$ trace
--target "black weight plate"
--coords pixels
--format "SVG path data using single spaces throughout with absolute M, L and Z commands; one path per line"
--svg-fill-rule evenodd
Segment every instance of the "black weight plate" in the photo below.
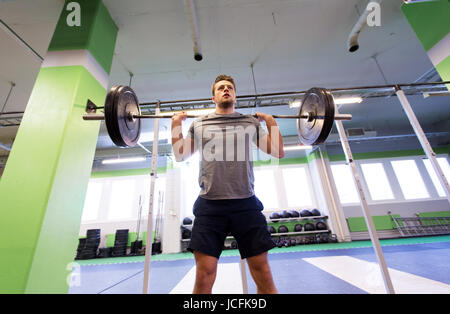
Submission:
M 334 120 L 335 107 L 332 95 L 327 89 L 317 87 L 309 89 L 304 96 L 299 111 L 298 116 L 306 115 L 310 114 L 321 118 L 307 119 L 301 118 L 297 119 L 297 129 L 300 142 L 306 145 L 316 145 L 324 142 L 328 136 L 332 128 Z
M 105 121 L 109 135 L 114 144 L 121 147 L 133 147 L 139 139 L 141 127 L 141 119 L 131 119 L 130 115 L 140 115 L 141 113 L 138 100 L 136 95 L 130 87 L 118 85 L 111 88 L 107 95 L 104 109 Z

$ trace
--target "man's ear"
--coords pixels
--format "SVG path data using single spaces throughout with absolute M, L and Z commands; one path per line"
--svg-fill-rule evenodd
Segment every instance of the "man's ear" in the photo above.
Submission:
M 213 96 L 212 99 L 213 103 L 216 103 L 215 98 L 215 96 Z

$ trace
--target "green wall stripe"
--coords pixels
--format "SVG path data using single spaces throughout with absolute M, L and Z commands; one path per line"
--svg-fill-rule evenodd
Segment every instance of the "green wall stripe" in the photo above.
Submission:
M 353 154 L 355 159 L 391 158 L 413 156 L 425 156 L 423 150 L 419 149 L 415 149 L 413 150 L 389 151 L 381 152 L 359 153 Z M 139 169 L 134 169 L 116 170 L 92 172 L 91 174 L 91 178 L 95 178 L 118 177 L 123 176 L 146 175 L 150 174 L 150 168 L 143 168 Z M 306 157 L 284 158 L 279 160 L 277 165 L 307 164 L 308 163 L 315 159 L 320 159 L 320 154 L 316 151 L 315 151 Z M 330 162 L 341 161 L 345 161 L 345 154 L 330 155 L 326 152 L 323 152 L 324 158 L 329 158 Z M 442 147 L 434 148 L 433 149 L 436 154 L 450 154 L 450 145 Z M 265 161 L 254 161 L 254 167 L 256 168 L 262 166 L 269 166 L 273 165 L 270 159 Z M 173 168 L 168 162 L 167 167 L 158 167 L 157 172 L 158 174 L 162 174 Z
M 433 1 L 417 3 L 403 4 L 401 9 L 426 51 L 430 49 L 450 32 L 450 2 L 447 0 L 436 0 L 438 1 Z
M 376 230 L 391 230 L 396 228 L 395 222 L 393 220 L 389 215 L 384 215 L 382 216 L 372 216 L 372 217 Z M 364 232 L 368 230 L 364 217 L 348 217 L 347 220 L 350 232 Z M 400 218 L 400 215 L 391 215 L 397 218 Z
M 69 2 L 75 2 L 71 0 L 66 0 L 63 10 L 58 21 L 55 31 L 49 46 L 48 51 L 87 49 L 108 74 L 110 73 L 118 29 L 111 17 L 108 11 L 101 0 L 94 1 L 90 0 L 82 0 L 74 1 L 80 3 L 81 13 L 81 26 L 68 26 L 66 21 L 67 17 L 71 12 L 66 9 Z
M 425 156 L 423 149 L 413 149 L 411 150 L 388 151 L 378 152 L 358 153 L 354 153 L 353 156 L 355 160 L 369 159 L 380 158 L 391 158 L 413 156 Z M 437 154 L 450 154 L 450 145 L 441 147 L 433 148 L 433 151 Z M 338 154 L 336 155 L 330 155 L 329 158 L 330 162 L 339 161 L 345 161 L 345 154 Z
M 147 175 L 151 174 L 150 173 L 151 168 L 142 168 L 138 169 L 129 169 L 119 170 L 99 171 L 91 173 L 91 178 L 121 177 L 122 176 Z M 298 157 L 296 158 L 285 158 L 279 160 L 279 165 L 302 164 L 308 163 L 307 157 Z M 267 166 L 272 165 L 271 160 L 265 161 L 254 161 L 254 167 Z M 162 174 L 173 168 L 169 163 L 166 167 L 157 167 L 157 174 Z
M 139 169 L 135 169 L 115 170 L 104 171 L 92 172 L 91 174 L 91 178 L 98 178 L 117 177 L 125 176 L 146 175 L 150 175 L 151 168 L 139 168 Z M 166 172 L 166 167 L 158 167 L 157 170 L 157 174 L 162 174 Z
M 304 164 L 308 163 L 307 157 L 297 157 L 295 158 L 283 158 L 278 160 L 274 162 L 273 163 L 271 159 L 267 160 L 262 160 L 254 161 L 253 163 L 254 167 L 266 166 L 275 165 L 283 165 L 300 164 Z

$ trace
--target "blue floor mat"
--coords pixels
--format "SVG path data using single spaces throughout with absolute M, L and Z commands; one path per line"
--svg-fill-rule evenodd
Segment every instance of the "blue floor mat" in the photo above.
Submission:
M 363 294 L 367 292 L 340 279 L 327 272 L 312 265 L 303 260 L 304 258 L 334 256 L 350 256 L 373 263 L 377 261 L 373 248 L 352 248 L 348 249 L 279 253 L 269 255 L 269 260 L 275 283 L 280 294 Z M 388 267 L 444 283 L 450 284 L 450 243 L 446 242 L 434 243 L 385 246 L 383 251 Z M 86 265 L 80 267 L 80 285 L 70 288 L 69 293 L 84 293 L 93 294 L 97 293 L 136 294 L 142 293 L 144 263 L 140 262 L 131 263 L 100 265 Z M 150 293 L 159 294 L 168 294 L 196 263 L 193 259 L 180 259 L 182 260 L 158 261 L 152 261 L 150 275 Z M 239 256 L 224 256 L 220 258 L 220 263 L 239 263 Z M 249 293 L 256 293 L 256 287 L 247 268 L 248 283 Z

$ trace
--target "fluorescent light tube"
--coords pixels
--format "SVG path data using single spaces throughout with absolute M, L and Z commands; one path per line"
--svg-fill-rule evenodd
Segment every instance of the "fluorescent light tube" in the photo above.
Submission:
M 335 105 L 336 104 L 346 104 L 357 103 L 361 103 L 363 99 L 360 97 L 343 97 L 341 98 L 334 98 Z M 299 100 L 289 101 L 289 107 L 292 108 L 299 108 L 301 105 L 301 101 Z
M 346 104 L 357 103 L 361 103 L 363 99 L 360 97 L 347 97 L 345 98 L 334 98 L 335 105 L 336 104 Z
M 284 146 L 284 151 L 299 150 L 303 150 L 312 149 L 312 146 L 306 145 L 291 145 L 287 146 Z
M 102 164 L 115 164 L 120 163 L 137 162 L 144 161 L 147 159 L 144 157 L 131 157 L 129 158 L 124 158 L 108 159 L 102 160 Z
M 299 108 L 301 104 L 301 101 L 299 100 L 294 100 L 289 102 L 289 107 L 292 108 Z

